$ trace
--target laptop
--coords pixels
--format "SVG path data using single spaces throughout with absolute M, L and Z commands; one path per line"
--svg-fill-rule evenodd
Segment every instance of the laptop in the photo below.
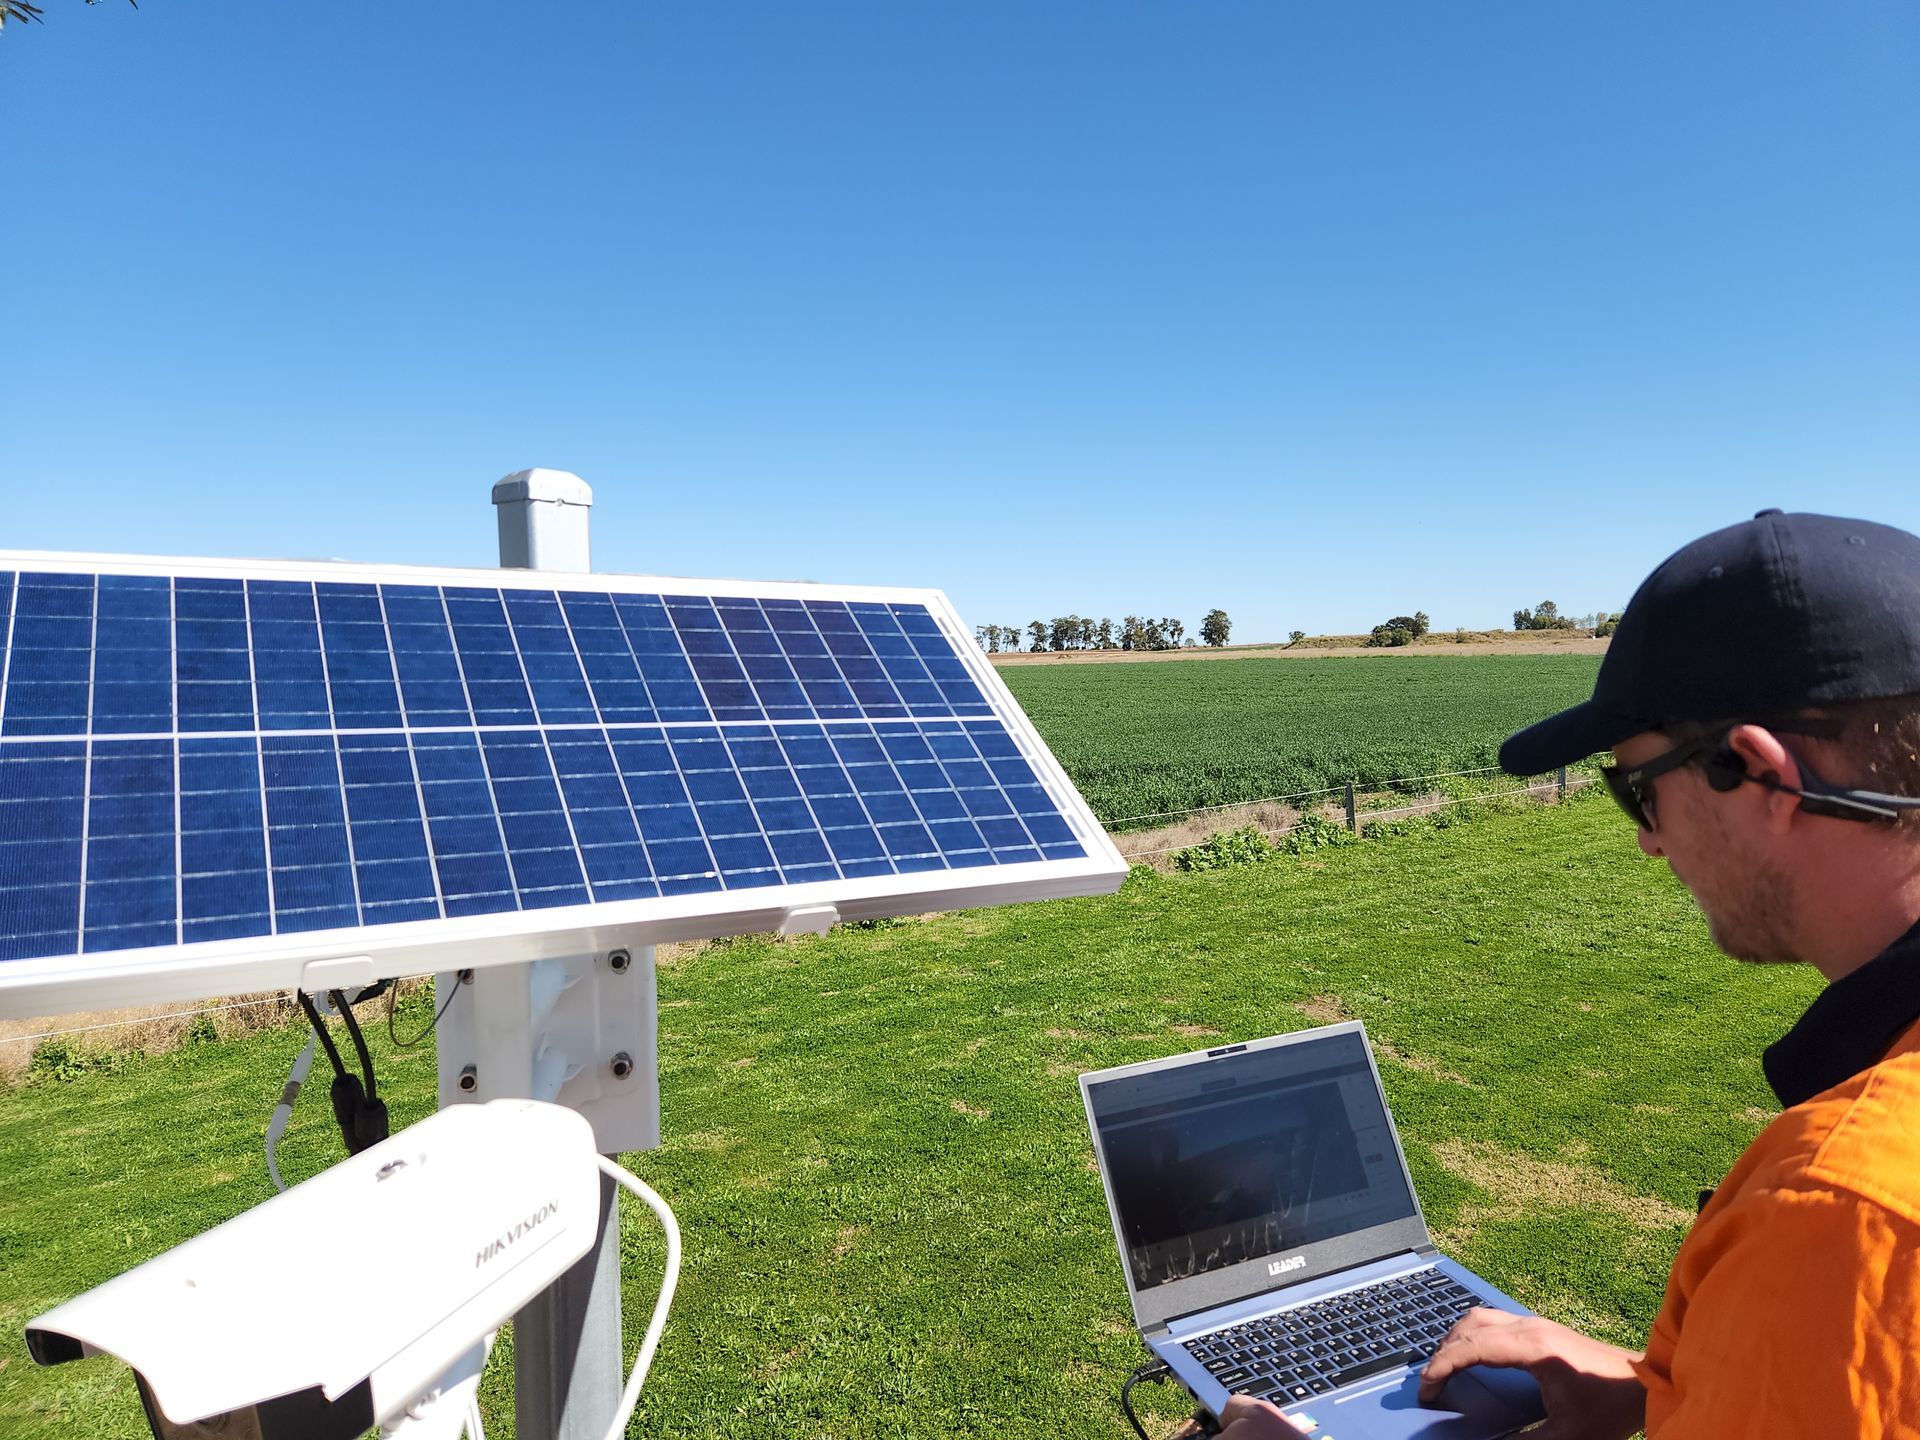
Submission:
M 1418 1371 L 1456 1318 L 1475 1304 L 1527 1315 L 1528 1309 L 1436 1250 L 1424 1222 L 1362 1026 L 1346 1023 L 1081 1075 L 1080 1082 L 1137 1326 L 1145 1343 L 1216 1420 L 1232 1393 L 1249 1393 L 1272 1401 L 1304 1433 L 1328 1440 L 1489 1440 L 1540 1420 L 1544 1413 L 1536 1383 L 1522 1371 L 1475 1367 L 1455 1375 L 1431 1407 L 1418 1402 Z

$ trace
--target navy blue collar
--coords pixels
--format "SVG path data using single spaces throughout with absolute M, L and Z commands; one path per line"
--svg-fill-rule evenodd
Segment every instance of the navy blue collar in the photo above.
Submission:
M 1920 924 L 1916 924 L 1872 961 L 1826 987 L 1791 1030 L 1763 1053 L 1763 1069 L 1771 1086 L 1784 1108 L 1799 1104 L 1854 1077 L 1883 1058 L 1900 1035 L 1920 1018 Z

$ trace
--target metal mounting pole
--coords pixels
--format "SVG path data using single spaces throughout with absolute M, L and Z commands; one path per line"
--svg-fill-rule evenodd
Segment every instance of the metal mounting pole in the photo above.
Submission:
M 515 1317 L 515 1422 L 519 1440 L 601 1440 L 612 1422 L 622 1389 L 622 1332 L 618 1230 L 614 1185 L 601 1176 L 599 1233 L 593 1249 Z M 503 567 L 584 572 L 591 568 L 588 530 L 592 491 L 582 479 L 567 472 L 534 468 L 510 474 L 492 488 L 498 516 L 500 560 Z M 530 1065 L 534 1040 L 530 1026 L 526 1040 Z M 518 966 L 508 971 L 524 987 Z

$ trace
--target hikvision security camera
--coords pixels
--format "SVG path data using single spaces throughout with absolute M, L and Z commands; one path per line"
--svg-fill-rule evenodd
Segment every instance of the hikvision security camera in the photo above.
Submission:
M 444 1110 L 274 1198 L 37 1318 L 25 1330 L 30 1353 L 43 1365 L 108 1352 L 133 1366 L 154 1434 L 164 1440 L 230 1434 L 256 1440 L 348 1440 L 421 1414 L 450 1384 L 477 1378 L 489 1335 L 589 1250 L 598 1230 L 599 1162 L 589 1121 L 569 1110 L 534 1101 L 498 1100 Z M 372 1235 L 393 1240 L 370 1252 L 351 1248 L 351 1238 Z

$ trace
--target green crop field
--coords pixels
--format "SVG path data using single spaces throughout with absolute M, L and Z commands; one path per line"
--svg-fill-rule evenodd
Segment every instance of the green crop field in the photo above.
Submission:
M 1738 966 L 1712 953 L 1699 918 L 1663 864 L 1643 859 L 1623 818 L 1602 800 L 1529 809 L 1461 826 L 1198 875 L 1135 873 L 1117 896 L 978 911 L 794 942 L 744 941 L 682 955 L 660 975 L 664 1147 L 629 1162 L 676 1205 L 687 1239 L 681 1298 L 630 1434 L 785 1440 L 1045 1433 L 1077 1440 L 1121 1440 L 1116 1388 L 1140 1356 L 1077 1094 L 1075 1073 L 1352 1015 L 1367 1021 L 1427 1217 L 1447 1247 L 1536 1309 L 1620 1342 L 1643 1337 L 1698 1189 L 1717 1182 L 1772 1107 L 1757 1055 L 1805 1005 L 1818 980 L 1799 968 Z M 134 1440 L 145 1433 L 129 1373 L 105 1357 L 42 1371 L 24 1353 L 20 1327 L 40 1311 L 268 1197 L 259 1137 L 301 1035 L 291 1028 L 129 1061 L 109 1073 L 73 1063 L 0 1095 L 0 1435 Z M 368 1233 L 276 1257 L 291 1307 L 313 1286 L 354 1287 L 372 1303 L 404 1279 L 408 1235 Z M 651 1217 L 634 1205 L 622 1220 L 629 1348 L 644 1324 L 660 1262 Z M 429 1051 L 395 1055 L 380 1028 L 371 1037 L 398 1126 L 434 1106 Z M 309 1175 L 339 1155 L 319 1086 L 304 1097 L 282 1159 L 291 1176 Z M 484 1390 L 491 1435 L 512 1433 L 504 1340 Z M 1141 1395 L 1163 1435 L 1179 1409 L 1163 1389 Z
M 1509 656 L 1345 657 L 1008 666 L 1000 673 L 1103 822 L 1114 826 L 1130 817 L 1255 800 L 1357 780 L 1371 787 L 1402 777 L 1491 766 L 1500 741 L 1515 729 L 1591 694 L 1599 656 L 1530 654 Z

